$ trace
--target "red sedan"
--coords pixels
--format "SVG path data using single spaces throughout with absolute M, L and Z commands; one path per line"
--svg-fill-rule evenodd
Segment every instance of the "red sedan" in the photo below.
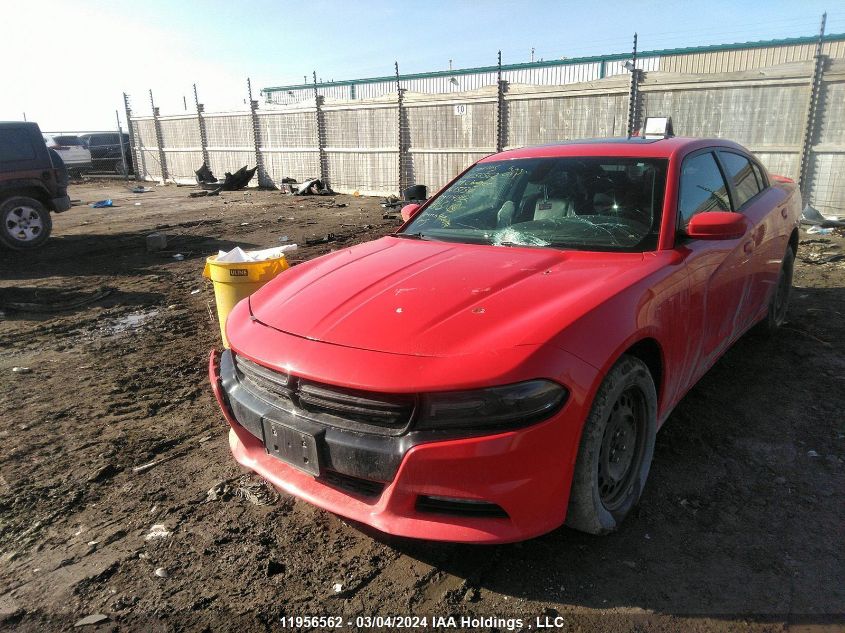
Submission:
M 330 511 L 395 535 L 445 541 L 497 543 L 527 539 L 565 525 L 594 534 L 615 530 L 637 502 L 647 480 L 657 431 L 683 396 L 738 338 L 754 326 L 770 332 L 784 322 L 798 240 L 800 194 L 791 180 L 770 175 L 747 149 L 724 140 L 632 138 L 554 144 L 502 152 L 477 162 L 424 204 L 403 209 L 407 222 L 394 234 L 317 258 L 293 268 L 235 307 L 227 322 L 230 349 L 211 358 L 209 369 L 213 389 L 231 429 L 230 446 L 236 460 L 287 492 Z

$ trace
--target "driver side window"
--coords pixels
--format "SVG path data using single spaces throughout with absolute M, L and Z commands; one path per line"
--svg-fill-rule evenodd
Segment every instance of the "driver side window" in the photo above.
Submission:
M 711 211 L 731 211 L 731 202 L 724 178 L 712 152 L 707 152 L 684 159 L 680 181 L 679 210 L 679 228 L 685 229 L 695 214 Z

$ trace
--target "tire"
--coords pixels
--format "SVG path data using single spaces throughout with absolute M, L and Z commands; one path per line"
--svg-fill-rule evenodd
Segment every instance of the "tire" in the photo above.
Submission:
M 638 501 L 647 479 L 653 455 L 657 423 L 657 397 L 653 379 L 646 365 L 635 357 L 623 355 L 606 376 L 597 393 L 582 433 L 570 495 L 566 523 L 569 527 L 592 534 L 605 534 L 616 530 Z
M 785 321 L 792 287 L 795 257 L 793 249 L 789 245 L 783 258 L 777 284 L 770 303 L 766 316 L 755 330 L 764 336 L 771 336 L 775 334 Z
M 27 250 L 36 248 L 42 245 L 49 237 L 52 227 L 51 217 L 49 212 L 42 203 L 35 199 L 23 196 L 16 196 L 7 199 L 0 204 L 0 243 L 15 250 Z

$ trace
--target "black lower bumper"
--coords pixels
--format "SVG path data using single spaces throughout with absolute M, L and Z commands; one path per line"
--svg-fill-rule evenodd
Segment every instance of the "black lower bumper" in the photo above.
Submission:
M 307 433 L 316 438 L 316 450 L 318 454 L 320 474 L 331 471 L 358 478 L 380 482 L 388 482 L 393 479 L 406 452 L 416 444 L 443 438 L 433 437 L 429 434 L 411 433 L 399 436 L 390 436 L 364 433 L 326 425 L 317 420 L 306 411 L 292 408 L 289 404 L 281 402 L 269 402 L 259 397 L 239 381 L 231 351 L 227 350 L 220 357 L 220 373 L 221 385 L 233 417 L 245 429 L 268 446 L 265 429 L 274 427 L 272 423 Z

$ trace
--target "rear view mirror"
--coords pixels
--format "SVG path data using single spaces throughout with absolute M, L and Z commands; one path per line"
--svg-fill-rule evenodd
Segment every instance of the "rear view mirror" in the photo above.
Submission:
M 720 211 L 712 211 L 698 214 L 692 217 L 685 232 L 686 237 L 704 240 L 724 240 L 740 238 L 746 233 L 748 226 L 745 216 L 739 213 Z
M 406 222 L 410 220 L 417 212 L 420 208 L 421 204 L 413 203 L 404 206 L 401 210 L 401 216 L 403 221 Z

